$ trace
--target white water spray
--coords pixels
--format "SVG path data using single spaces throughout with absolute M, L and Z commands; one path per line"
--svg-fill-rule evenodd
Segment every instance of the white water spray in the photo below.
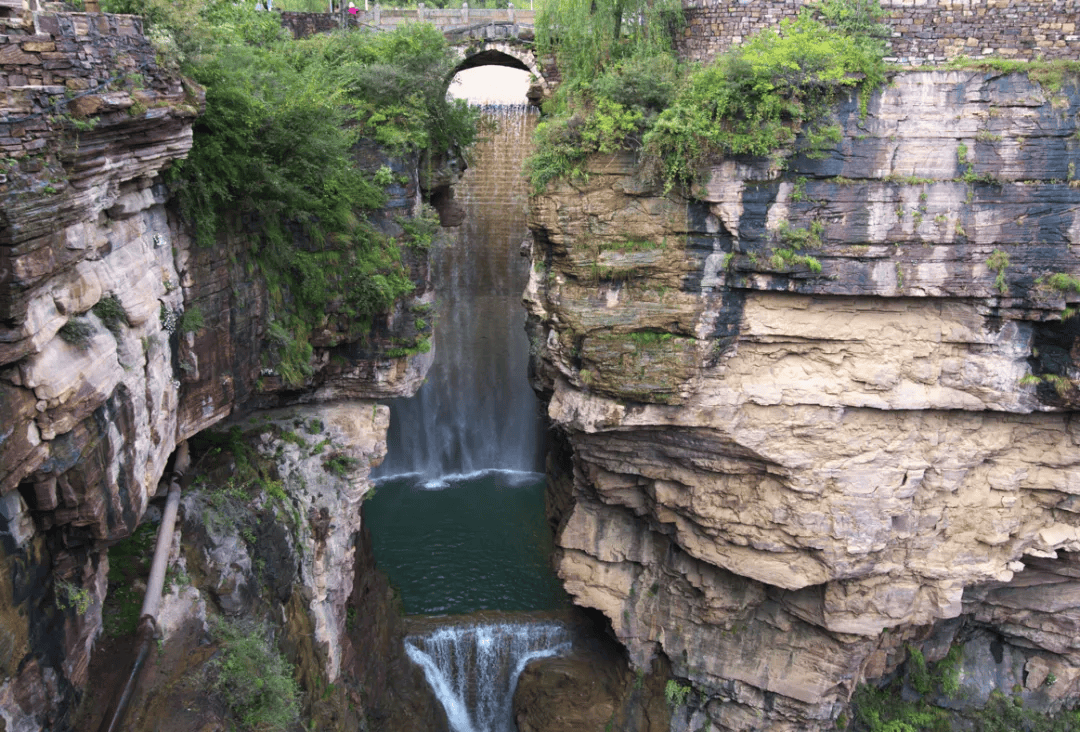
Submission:
M 567 652 L 570 648 L 570 635 L 563 626 L 553 623 L 500 624 L 444 627 L 425 635 L 408 637 L 405 644 L 408 657 L 424 669 L 426 679 L 446 711 L 452 732 L 516 732 L 512 714 L 512 702 L 518 679 L 527 664 L 533 660 Z

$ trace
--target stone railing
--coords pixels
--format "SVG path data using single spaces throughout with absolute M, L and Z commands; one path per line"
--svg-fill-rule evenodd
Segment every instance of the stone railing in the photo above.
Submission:
M 461 35 L 470 29 L 491 26 L 502 26 L 531 29 L 534 23 L 535 14 L 533 10 L 518 9 L 513 6 L 503 9 L 472 9 L 464 2 L 460 8 L 428 8 L 422 3 L 413 8 L 385 8 L 378 4 L 373 5 L 365 2 L 355 15 L 335 13 L 316 13 L 282 12 L 282 23 L 296 37 L 304 37 L 313 33 L 326 32 L 342 25 L 346 27 L 363 27 L 379 30 L 391 30 L 407 23 L 425 22 L 433 25 L 444 33 Z
M 1074 0 L 879 0 L 892 29 L 890 60 L 900 64 L 933 64 L 957 57 L 998 56 L 1024 59 L 1080 58 L 1080 5 Z M 679 44 L 680 53 L 688 59 L 708 60 L 763 28 L 774 27 L 783 19 L 794 17 L 807 0 L 684 0 L 687 24 Z

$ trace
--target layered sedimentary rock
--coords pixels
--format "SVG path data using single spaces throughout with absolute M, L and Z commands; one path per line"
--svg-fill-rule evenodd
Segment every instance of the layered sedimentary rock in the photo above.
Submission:
M 531 201 L 535 270 L 526 296 L 537 358 L 536 381 L 572 453 L 572 498 L 561 507 L 558 572 L 578 603 L 603 610 L 638 666 L 660 652 L 701 692 L 690 728 L 708 718 L 720 729 L 809 729 L 831 724 L 860 681 L 882 675 L 903 659 L 903 640 L 923 641 L 934 623 L 963 614 L 1005 636 L 1033 669 L 1055 668 L 1055 696 L 1076 699 L 1080 649 L 1072 639 L 1077 616 L 1071 554 L 1080 549 L 1080 521 L 1075 512 L 1080 451 L 1073 423 L 1075 324 L 1065 309 L 1076 300 L 1080 261 L 1070 249 L 1080 242 L 1080 191 L 1073 183 L 1080 154 L 1076 89 L 1047 90 L 1025 78 L 973 72 L 909 72 L 872 97 L 863 117 L 854 98 L 832 110 L 844 138 L 821 159 L 788 151 L 772 159 L 718 160 L 693 200 L 664 195 L 630 155 L 592 159 L 586 183 L 558 184 Z
M 206 250 L 195 247 L 161 174 L 192 147 L 192 123 L 202 106 L 202 90 L 163 65 L 136 17 L 93 14 L 30 13 L 1 20 L 0 45 L 0 397 L 0 632 L 0 725 L 9 730 L 64 729 L 77 690 L 86 684 L 90 651 L 101 626 L 101 607 L 107 585 L 107 548 L 139 525 L 177 443 L 243 409 L 313 401 L 370 399 L 409 394 L 420 384 L 432 355 L 384 358 L 389 343 L 416 334 L 410 306 L 430 301 L 426 258 L 421 253 L 408 263 L 417 286 L 410 301 L 374 321 L 362 347 L 344 318 L 330 311 L 312 334 L 314 374 L 300 388 L 284 383 L 266 357 L 268 293 L 262 278 L 245 267 L 246 240 L 236 232 Z M 314 481 L 289 493 L 288 500 L 303 522 L 295 537 L 298 591 L 281 601 L 310 637 L 294 649 L 311 673 L 333 681 L 341 665 L 339 641 L 352 580 L 352 542 L 368 468 L 382 457 L 386 414 L 366 401 L 351 418 L 338 413 L 353 407 L 331 407 L 319 420 L 339 426 L 338 442 L 355 441 L 340 453 L 348 480 Z M 379 150 L 357 150 L 361 165 L 390 166 L 396 174 L 388 208 L 373 222 L 391 236 L 401 232 L 395 217 L 419 212 L 418 160 L 391 160 Z
M 191 123 L 201 102 L 198 88 L 186 88 L 179 76 L 158 66 L 136 18 L 44 14 L 6 20 L 3 112 L 4 178 L 0 188 L 0 405 L 0 493 L 3 497 L 2 573 L 11 580 L 2 597 L 7 667 L 0 683 L 0 713 L 9 729 L 39 729 L 60 726 L 72 688 L 85 684 L 90 647 L 98 629 L 107 566 L 94 544 L 132 531 L 144 511 L 175 445 L 178 398 L 168 339 L 158 315 L 162 308 L 179 308 L 182 298 L 172 253 L 177 244 L 163 205 L 167 194 L 157 175 L 191 147 Z M 115 321 L 93 306 L 107 300 L 125 315 Z

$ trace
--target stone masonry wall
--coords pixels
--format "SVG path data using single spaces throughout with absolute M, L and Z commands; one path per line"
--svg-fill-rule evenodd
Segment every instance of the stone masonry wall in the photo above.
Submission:
M 938 63 L 961 56 L 978 57 L 991 55 L 1022 59 L 1047 58 L 1075 58 L 1080 52 L 1080 8 L 1074 0 L 879 0 L 888 17 L 886 22 L 893 28 L 890 57 L 895 63 L 917 65 Z M 794 17 L 807 0 L 687 0 L 684 4 L 687 24 L 679 44 L 680 54 L 695 60 L 709 60 L 763 28 L 774 27 L 784 18 Z
M 517 35 L 519 26 L 532 27 L 535 16 L 534 11 L 513 8 L 501 9 L 472 9 L 467 6 L 442 8 L 383 8 L 378 4 L 373 4 L 369 10 L 361 10 L 354 16 L 342 16 L 337 13 L 287 12 L 280 13 L 282 23 L 297 39 L 317 33 L 329 32 L 341 26 L 374 29 L 387 31 L 409 23 L 423 22 L 430 23 L 446 33 L 455 32 L 459 35 L 464 31 L 472 30 L 474 34 L 483 35 L 482 29 L 489 26 L 509 26 L 515 29 L 512 35 Z
M 0 19 L 0 88 L 33 85 L 64 85 L 75 78 L 82 82 L 92 78 L 104 82 L 115 66 L 128 67 L 133 71 L 146 69 L 154 63 L 155 51 L 143 34 L 142 18 L 137 16 L 104 14 L 70 13 L 38 13 L 34 15 Z M 82 83 L 68 87 L 74 89 L 86 89 Z

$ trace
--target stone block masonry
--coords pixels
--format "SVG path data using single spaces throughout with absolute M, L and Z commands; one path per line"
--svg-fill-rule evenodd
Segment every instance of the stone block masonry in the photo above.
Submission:
M 1080 58 L 1080 5 L 1074 0 L 881 0 L 880 4 L 887 14 L 886 23 L 892 27 L 889 60 L 900 65 L 936 64 L 962 56 L 977 58 L 991 56 L 1021 59 Z M 678 45 L 681 56 L 695 60 L 709 60 L 764 28 L 775 27 L 785 18 L 793 18 L 809 0 L 688 0 L 684 4 L 687 23 Z
M 136 16 L 99 14 L 41 12 L 0 19 L 0 157 L 17 159 L 40 151 L 55 134 L 63 119 L 85 119 L 111 113 L 127 113 L 183 103 L 186 93 L 178 75 L 157 66 L 155 49 L 143 34 L 142 19 Z
M 116 70 L 141 73 L 154 64 L 155 50 L 143 34 L 142 19 L 137 16 L 77 13 L 39 13 L 12 18 L 0 18 L 0 88 L 30 86 L 63 86 L 73 90 L 85 89 L 95 81 L 104 81 Z
M 496 9 L 471 9 L 466 2 L 463 7 L 427 8 L 422 4 L 416 8 L 384 8 L 377 3 L 372 5 L 370 10 L 362 10 L 353 16 L 331 13 L 299 12 L 289 11 L 280 13 L 282 25 L 290 31 L 295 38 L 303 38 L 318 33 L 326 33 L 341 27 L 388 31 L 410 23 L 422 22 L 431 24 L 448 35 L 451 41 L 472 37 L 490 37 L 484 29 L 504 28 L 500 36 L 517 36 L 524 28 L 531 32 L 535 19 L 535 11 L 512 8 Z M 513 30 L 508 34 L 505 30 L 506 26 Z
M 39 199 L 42 192 L 92 186 L 98 169 L 108 164 L 94 155 L 97 143 L 105 145 L 111 130 L 127 129 L 129 135 L 161 127 L 162 118 L 191 118 L 201 104 L 201 89 L 185 86 L 178 73 L 157 65 L 157 51 L 143 34 L 142 19 L 136 16 L 78 13 L 36 12 L 0 20 L 0 196 L 8 210 L 7 220 L 0 220 L 0 248 L 44 235 L 63 223 L 55 218 L 64 205 L 44 206 Z M 70 146 L 62 172 L 54 153 L 64 146 Z M 41 214 L 15 217 L 13 211 L 25 204 Z M 0 294 L 13 275 L 0 268 Z M 82 206 L 67 206 L 73 217 Z M 73 199 L 63 195 L 57 201 L 70 203 Z M 132 159 L 133 171 L 143 164 Z M 178 156 L 172 150 L 162 160 Z

